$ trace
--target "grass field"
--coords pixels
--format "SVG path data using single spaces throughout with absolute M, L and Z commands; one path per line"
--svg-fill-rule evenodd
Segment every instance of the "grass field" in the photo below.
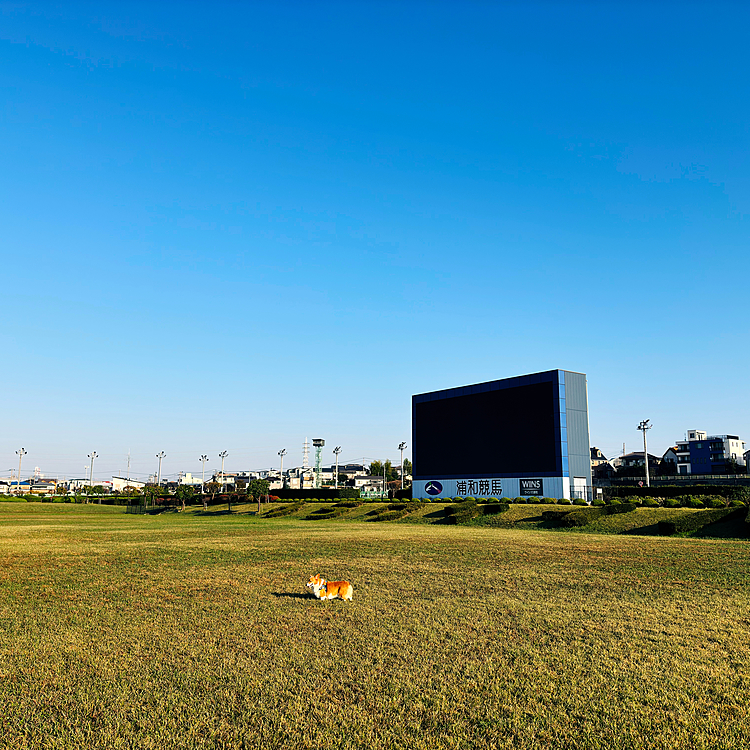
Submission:
M 750 747 L 750 543 L 742 541 L 603 535 L 510 528 L 457 527 L 414 523 L 365 523 L 355 517 L 322 522 L 189 513 L 134 517 L 107 506 L 0 503 L 0 744 L 5 748 L 738 748 Z M 304 582 L 316 572 L 354 582 L 354 602 L 322 602 L 306 597 Z

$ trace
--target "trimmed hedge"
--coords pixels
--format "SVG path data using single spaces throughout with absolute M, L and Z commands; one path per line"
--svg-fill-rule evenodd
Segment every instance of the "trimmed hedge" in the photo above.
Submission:
M 560 525 L 564 527 L 580 527 L 585 526 L 592 522 L 601 516 L 606 514 L 606 506 L 602 507 L 593 507 L 579 508 L 563 515 L 560 519 Z
M 466 523 L 479 515 L 480 510 L 476 502 L 475 498 L 467 498 L 462 502 L 447 506 L 445 510 L 449 523 L 457 524 Z
M 360 490 L 356 488 L 345 487 L 336 489 L 332 488 L 308 489 L 279 489 L 272 491 L 281 501 L 293 499 L 300 500 L 316 500 L 323 501 L 328 500 L 351 499 L 360 499 Z
M 383 509 L 371 511 L 367 515 L 369 516 L 368 520 L 373 522 L 388 521 L 393 521 L 402 518 L 421 507 L 421 503 L 413 501 L 411 502 L 391 503 Z
M 660 534 L 667 535 L 672 535 L 678 533 L 689 533 L 697 531 L 711 524 L 724 520 L 729 520 L 734 517 L 739 518 L 746 514 L 744 506 L 739 508 L 725 508 L 706 510 L 684 515 L 669 521 L 660 521 L 658 525 Z
M 672 498 L 689 493 L 693 495 L 718 495 L 725 498 L 738 496 L 744 498 L 743 502 L 747 503 L 750 499 L 750 487 L 739 485 L 668 485 L 647 487 L 629 486 L 605 487 L 603 491 L 606 498 L 620 498 L 629 496 L 638 497 L 651 497 Z
M 481 511 L 482 515 L 491 515 L 505 512 L 509 510 L 509 503 L 505 502 L 490 502 L 492 503 L 487 503 L 481 506 Z
M 300 510 L 305 505 L 304 501 L 297 500 L 289 504 L 286 504 L 282 507 L 271 510 L 263 514 L 263 518 L 276 518 L 290 515 Z

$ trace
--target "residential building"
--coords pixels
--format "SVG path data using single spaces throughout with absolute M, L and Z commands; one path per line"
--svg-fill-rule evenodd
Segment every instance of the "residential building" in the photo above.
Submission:
M 113 492 L 118 493 L 123 491 L 128 487 L 141 490 L 145 487 L 146 483 L 138 480 L 120 477 L 112 477 L 111 482 L 111 487 Z
M 746 467 L 745 444 L 737 435 L 719 435 L 709 436 L 706 432 L 698 430 L 689 430 L 685 441 L 678 441 L 674 449 L 678 474 L 729 474 L 736 473 L 737 467 Z
M 643 451 L 637 451 L 625 454 L 613 460 L 612 462 L 616 469 L 632 469 L 638 467 L 643 468 L 645 464 Z M 652 454 L 648 454 L 649 471 L 654 472 L 658 467 L 660 462 L 660 458 Z

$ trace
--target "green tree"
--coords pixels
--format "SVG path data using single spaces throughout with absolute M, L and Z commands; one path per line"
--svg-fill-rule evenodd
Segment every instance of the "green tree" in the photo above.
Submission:
M 258 504 L 258 512 L 260 512 L 260 508 L 261 498 L 267 496 L 269 492 L 270 483 L 266 480 L 258 479 L 253 479 L 248 483 L 247 492 L 248 500 L 257 500 Z
M 412 462 L 407 458 L 405 458 L 403 463 L 403 467 L 404 475 L 412 475 L 413 465 L 412 467 Z
M 146 504 L 147 506 L 150 499 L 152 507 L 156 504 L 158 498 L 162 496 L 164 491 L 162 487 L 156 484 L 146 484 L 143 489 L 143 493 L 145 497 Z
M 179 484 L 176 490 L 176 495 L 177 499 L 181 502 L 183 513 L 185 510 L 187 500 L 188 501 L 193 497 L 194 491 L 193 487 L 185 484 Z
M 211 498 L 211 502 L 213 502 L 217 493 L 221 490 L 221 484 L 215 481 L 210 481 L 205 484 L 205 489 Z M 208 509 L 207 508 L 207 503 L 204 495 L 204 510 Z

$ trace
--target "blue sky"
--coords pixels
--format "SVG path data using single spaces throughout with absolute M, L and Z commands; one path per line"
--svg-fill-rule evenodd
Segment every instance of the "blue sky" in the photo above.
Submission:
M 97 478 L 123 470 L 130 449 L 133 476 L 156 471 L 156 453 L 164 449 L 163 475 L 199 470 L 198 456 L 228 450 L 227 470 L 276 466 L 280 447 L 290 451 L 284 465 L 300 465 L 303 438 L 321 437 L 342 448 L 341 459 L 398 458 L 397 443 L 410 440 L 411 394 L 557 367 L 588 374 L 591 441 L 611 456 L 640 446 L 639 420 L 651 418 L 650 448 L 660 453 L 691 428 L 750 437 L 747 403 L 750 174 L 747 31 L 750 12 L 745 4 L 633 3 L 44 3 L 0 3 L 0 207 L 4 313 L 0 340 L 6 424 L 0 443 L 10 468 L 21 445 L 28 450 L 23 473 L 38 465 L 47 475 L 81 475 L 90 450 L 98 451 Z

